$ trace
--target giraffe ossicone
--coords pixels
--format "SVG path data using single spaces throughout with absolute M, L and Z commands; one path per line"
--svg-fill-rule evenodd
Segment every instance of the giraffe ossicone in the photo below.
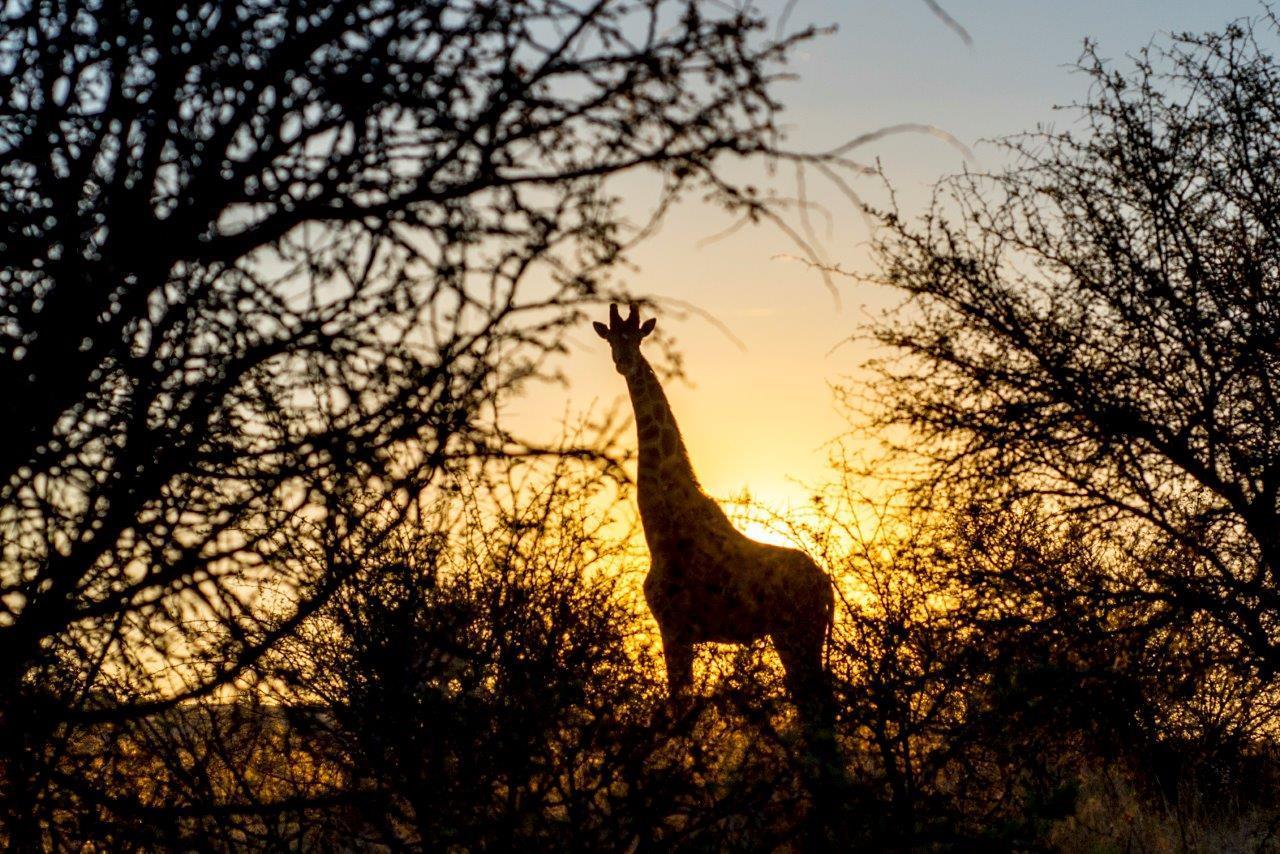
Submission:
M 771 640 L 785 668 L 788 690 L 797 705 L 827 718 L 830 704 L 822 654 L 834 612 L 834 593 L 828 576 L 802 551 L 752 540 L 734 528 L 718 503 L 702 491 L 668 401 L 657 376 L 640 351 L 641 342 L 656 326 L 653 317 L 642 323 L 636 305 L 631 305 L 626 318 L 611 304 L 608 324 L 593 323 L 596 332 L 609 343 L 615 365 L 626 381 L 635 416 L 639 447 L 638 502 L 651 562 L 643 587 L 646 601 L 660 629 L 672 703 L 682 705 L 690 692 L 695 644 L 706 642 L 746 644 L 765 637 Z

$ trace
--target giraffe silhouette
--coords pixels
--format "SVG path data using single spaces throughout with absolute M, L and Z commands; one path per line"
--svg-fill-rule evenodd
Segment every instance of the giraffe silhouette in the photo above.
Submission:
M 625 321 L 611 304 L 609 325 L 593 323 L 596 332 L 609 343 L 616 368 L 626 379 L 637 425 L 639 450 L 638 503 L 652 563 L 643 586 L 646 601 L 660 629 L 671 703 L 677 710 L 688 704 L 695 645 L 704 642 L 746 644 L 768 636 L 784 666 L 788 692 L 808 722 L 830 732 L 830 700 L 822 653 L 833 617 L 834 595 L 828 576 L 802 551 L 754 541 L 735 529 L 719 505 L 701 490 L 674 416 L 656 374 L 640 351 L 641 340 L 653 331 L 656 321 L 652 317 L 642 324 L 633 304 Z

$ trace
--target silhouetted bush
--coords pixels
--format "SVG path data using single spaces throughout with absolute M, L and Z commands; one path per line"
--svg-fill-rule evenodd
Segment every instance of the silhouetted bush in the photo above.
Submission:
M 515 486 L 504 477 L 496 488 L 469 483 L 460 495 L 447 496 L 416 526 L 401 530 L 345 591 L 281 654 L 288 677 L 314 704 L 346 786 L 361 806 L 352 819 L 334 828 L 335 837 L 417 847 L 508 848 L 518 845 L 596 850 L 638 846 L 694 847 L 788 839 L 799 831 L 804 796 L 788 763 L 795 738 L 776 729 L 790 725 L 775 674 L 761 680 L 761 656 L 744 651 L 687 716 L 669 718 L 650 625 L 637 608 L 635 578 L 618 570 L 629 565 L 614 496 L 596 474 L 563 464 Z
M 860 497 L 856 476 L 821 491 L 809 513 L 779 521 L 780 527 L 822 560 L 841 589 L 843 606 L 829 654 L 839 699 L 840 731 L 852 785 L 843 831 L 874 846 L 955 845 L 1035 846 L 1064 831 L 1086 799 L 1091 810 L 1103 803 L 1098 781 L 1123 788 L 1129 807 L 1206 831 L 1237 819 L 1253 838 L 1277 815 L 1272 783 L 1280 772 L 1273 738 L 1277 712 L 1273 688 L 1242 670 L 1233 640 L 1207 620 L 1192 634 L 1157 598 L 1134 597 L 1126 580 L 1146 555 L 1106 552 L 1080 528 L 1066 524 L 1035 501 L 947 503 L 945 492 L 918 490 L 875 504 Z
M 377 549 L 356 548 L 365 558 L 346 587 L 259 667 L 257 687 L 232 701 L 188 704 L 145 719 L 82 731 L 59 760 L 63 799 L 49 837 L 69 846 L 91 839 L 116 846 L 457 848 L 562 847 L 766 848 L 814 844 L 825 832 L 844 844 L 873 848 L 1118 844 L 1128 814 L 1153 838 L 1262 840 L 1276 815 L 1272 709 L 1255 690 L 1230 680 L 1231 669 L 1143 614 L 1142 602 L 1096 609 L 1108 564 L 1072 532 L 1058 532 L 1032 508 L 903 507 L 859 531 L 848 488 L 835 488 L 793 533 L 831 566 L 844 600 L 828 657 L 836 684 L 841 774 L 819 831 L 801 729 L 768 646 L 702 652 L 695 708 L 676 718 L 668 711 L 653 629 L 636 596 L 635 544 L 625 523 L 627 494 L 592 464 L 562 462 L 492 466 L 487 477 L 457 481 L 389 532 L 373 525 Z

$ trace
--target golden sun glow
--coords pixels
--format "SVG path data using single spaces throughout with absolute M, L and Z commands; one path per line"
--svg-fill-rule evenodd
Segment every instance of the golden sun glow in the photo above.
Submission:
M 736 528 L 750 538 L 762 542 L 787 547 L 797 547 L 796 541 L 787 534 L 785 521 L 787 514 L 784 510 L 763 504 L 758 499 L 749 505 L 733 502 L 725 504 L 726 512 Z
M 796 548 L 796 543 L 790 538 L 776 528 L 764 522 L 752 519 L 748 520 L 735 520 L 735 526 L 743 533 L 752 539 L 762 542 L 788 547 Z

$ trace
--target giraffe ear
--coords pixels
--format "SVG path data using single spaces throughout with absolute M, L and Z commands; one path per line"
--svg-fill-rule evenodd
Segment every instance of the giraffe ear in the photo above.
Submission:
M 653 331 L 656 325 L 656 318 L 651 318 L 644 322 L 640 327 L 640 337 L 642 338 L 647 336 Z
M 598 322 L 593 322 L 593 327 L 598 335 L 602 338 L 608 339 L 608 328 L 605 324 Z

